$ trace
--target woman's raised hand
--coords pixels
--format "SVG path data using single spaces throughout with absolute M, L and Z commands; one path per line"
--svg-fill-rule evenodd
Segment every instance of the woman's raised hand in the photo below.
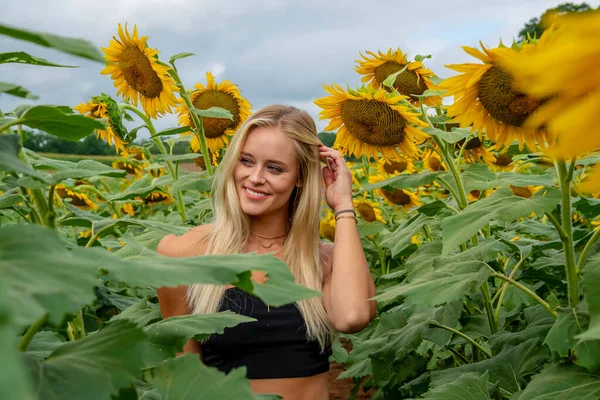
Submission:
M 328 164 L 322 169 L 323 176 L 326 186 L 326 200 L 330 208 L 335 211 L 353 208 L 352 197 L 352 174 L 347 165 L 343 157 L 338 151 L 320 144 L 319 147 L 320 157 Z

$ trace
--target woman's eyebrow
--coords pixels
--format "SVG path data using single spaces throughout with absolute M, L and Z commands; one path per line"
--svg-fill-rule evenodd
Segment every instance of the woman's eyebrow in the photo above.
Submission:
M 279 164 L 285 167 L 287 167 L 287 164 L 284 162 L 280 160 L 277 160 L 269 159 L 265 161 L 267 162 Z M 245 152 L 241 152 L 241 155 L 254 158 L 254 157 L 251 153 Z

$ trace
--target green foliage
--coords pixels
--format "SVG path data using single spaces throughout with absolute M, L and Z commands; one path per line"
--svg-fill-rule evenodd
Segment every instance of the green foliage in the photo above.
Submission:
M 558 14 L 582 12 L 592 10 L 592 8 L 586 3 L 577 4 L 569 2 L 570 3 L 563 3 L 553 8 L 547 9 L 539 18 L 535 17 L 530 19 L 519 32 L 519 38 L 521 42 L 530 38 L 539 38 L 548 26 L 548 17 L 555 13 Z

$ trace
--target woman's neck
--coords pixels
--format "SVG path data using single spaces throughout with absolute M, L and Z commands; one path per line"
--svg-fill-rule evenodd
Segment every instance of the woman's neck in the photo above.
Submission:
M 284 236 L 289 231 L 289 222 L 288 222 L 287 213 L 285 214 L 258 216 L 250 216 L 250 230 L 254 233 L 265 237 L 272 238 Z

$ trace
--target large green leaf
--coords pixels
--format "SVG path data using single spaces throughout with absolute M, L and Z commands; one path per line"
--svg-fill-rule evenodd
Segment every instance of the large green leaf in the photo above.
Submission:
M 65 344 L 65 339 L 56 332 L 48 331 L 41 331 L 36 333 L 27 348 L 27 354 L 36 358 L 37 360 L 42 361 L 59 348 Z
M 0 364 L 0 399 L 7 399 L 32 400 L 36 398 L 31 391 L 29 379 L 23 367 L 17 348 L 17 336 L 18 332 L 15 310 L 8 296 L 3 280 L 0 283 L 0 351 L 2 361 Z
M 11 95 L 17 97 L 33 100 L 39 99 L 39 96 L 34 95 L 22 86 L 6 82 L 0 82 L 0 93 L 6 93 Z
M 256 321 L 255 319 L 233 313 L 229 311 L 213 314 L 174 316 L 147 326 L 144 329 L 148 337 L 144 352 L 144 365 L 149 366 L 153 366 L 166 359 L 175 357 L 177 352 L 181 352 L 188 339 L 193 338 L 200 341 L 205 339 L 214 333 L 223 333 L 224 329 L 235 326 L 241 323 L 246 323 Z
M 432 372 L 432 387 L 436 388 L 447 384 L 458 379 L 462 374 L 473 372 L 482 374 L 486 372 L 490 372 L 490 381 L 493 383 L 498 383 L 500 387 L 511 392 L 517 391 L 525 385 L 524 377 L 535 371 L 538 367 L 547 357 L 547 350 L 540 347 L 540 342 L 536 339 L 531 339 L 514 347 L 506 348 L 492 358 L 470 364 L 465 364 L 458 367 L 449 369 L 436 371 Z
M 28 152 L 30 158 L 30 162 L 34 167 L 42 169 L 51 169 L 54 171 L 51 178 L 51 184 L 56 184 L 67 179 L 78 179 L 87 178 L 95 176 L 106 176 L 123 178 L 127 175 L 126 171 L 114 169 L 100 162 L 92 160 L 82 160 L 77 162 L 73 162 L 61 160 L 53 160 L 38 155 L 32 152 Z
M 589 307 L 590 320 L 589 329 L 575 338 L 582 340 L 600 340 L 600 292 L 598 289 L 598 282 L 600 282 L 600 255 L 597 255 L 587 260 L 584 270 L 582 288 Z
M 27 324 L 40 317 L 46 309 L 50 314 L 51 321 L 57 324 L 66 312 L 73 312 L 83 305 L 91 303 L 95 297 L 93 288 L 97 281 L 98 270 L 90 261 L 91 257 L 67 251 L 64 244 L 54 231 L 37 225 L 11 225 L 0 228 L 0 275 L 12 299 L 21 299 L 13 304 L 20 324 Z
M 511 397 L 511 400 L 591 400 L 600 398 L 600 378 L 590 375 L 585 369 L 571 365 L 560 365 L 550 364 L 539 374 L 535 375 L 524 391 L 518 393 Z
M 435 241 L 427 242 L 420 246 L 418 250 L 409 257 L 405 265 L 407 276 L 407 282 L 411 282 L 422 276 L 430 273 L 434 271 L 434 261 L 441 255 L 442 247 L 442 242 L 436 239 Z
M 155 368 L 145 375 L 146 379 L 161 395 L 163 399 L 192 400 L 211 400 L 215 399 L 242 400 L 255 399 L 249 381 L 245 378 L 246 372 L 245 368 L 235 369 L 226 375 L 214 368 L 210 368 L 201 363 L 197 355 L 188 354 L 166 361 Z
M 39 45 L 52 48 L 81 57 L 102 63 L 105 63 L 103 55 L 99 52 L 98 47 L 85 40 L 56 35 L 47 33 L 35 32 L 0 24 L 0 35 L 6 35 L 17 39 L 35 43 Z
M 321 294 L 294 283 L 294 277 L 289 268 L 283 261 L 271 255 L 258 255 L 254 253 L 231 255 L 211 255 L 181 258 L 166 257 L 144 248 L 137 248 L 124 258 L 117 257 L 105 251 L 97 249 L 88 249 L 96 254 L 94 262 L 100 267 L 108 271 L 109 275 L 115 279 L 139 287 L 151 287 L 189 285 L 195 283 L 223 285 L 234 283 L 245 291 L 256 295 L 272 306 L 279 306 Z M 249 270 L 265 271 L 269 280 L 263 284 L 257 284 L 250 279 Z
M 522 174 L 511 172 L 503 172 L 495 173 L 489 170 L 487 166 L 483 164 L 472 164 L 467 166 L 463 174 L 463 178 L 466 192 L 474 190 L 484 190 L 497 187 L 502 187 L 510 185 L 519 186 L 553 186 L 554 174 L 535 175 L 529 174 Z
M 494 353 L 499 353 L 502 349 L 515 346 L 528 340 L 534 338 L 542 342 L 553 325 L 557 320 L 546 311 L 540 304 L 526 308 L 523 311 L 527 325 L 524 329 L 514 332 L 503 330 L 498 332 L 490 337 L 489 344 Z
M 552 211 L 560 201 L 561 195 L 560 191 L 556 189 L 543 189 L 539 191 L 530 198 L 525 198 L 514 195 L 509 187 L 503 187 L 494 192 L 491 196 L 470 204 L 459 214 L 445 218 L 443 222 L 443 253 L 446 254 L 468 240 L 494 218 L 505 222 L 511 222 L 522 217 L 526 217 L 532 213 L 539 215 Z
M 600 340 L 576 340 L 576 336 L 587 330 L 589 323 L 589 314 L 585 303 L 580 303 L 575 309 L 569 308 L 564 308 L 559 311 L 559 315 L 555 323 L 549 331 L 544 343 L 548 345 L 552 351 L 556 353 L 561 357 L 567 357 L 573 355 L 573 362 L 578 365 L 587 368 L 592 374 L 600 370 Z
M 451 328 L 456 328 L 457 325 L 462 312 L 463 300 L 456 301 L 447 303 L 438 309 L 434 318 L 435 321 Z M 444 329 L 431 327 L 425 332 L 425 338 L 441 346 L 445 346 L 452 337 L 452 333 Z
M 424 395 L 423 399 L 438 400 L 446 400 L 450 399 L 461 400 L 491 400 L 488 388 L 489 373 L 487 372 L 481 375 L 476 373 L 465 373 L 452 382 L 446 384 L 432 389 Z
M 351 378 L 360 378 L 373 373 L 372 366 L 372 361 L 369 356 L 375 351 L 379 349 L 388 342 L 387 337 L 379 337 L 363 341 L 357 340 L 352 340 L 353 348 L 349 355 L 346 369 L 338 377 L 338 379 Z
M 33 358 L 28 358 L 27 363 L 32 381 L 40 399 L 78 399 L 103 400 L 118 392 L 119 388 L 127 386 L 136 379 L 142 365 L 142 360 L 140 348 L 146 336 L 143 331 L 134 324 L 127 321 L 118 321 L 80 340 L 69 342 L 57 349 L 44 362 L 39 362 Z
M 443 140 L 448 143 L 455 143 L 460 141 L 466 138 L 474 136 L 472 135 L 474 134 L 465 129 L 454 129 L 448 132 L 440 129 L 434 128 L 421 128 L 424 132 L 430 135 L 439 137 Z
M 114 321 L 122 319 L 135 323 L 139 327 L 143 327 L 152 321 L 161 319 L 161 313 L 159 305 L 148 301 L 145 299 L 141 299 L 141 300 L 126 308 L 119 314 L 113 317 L 110 321 Z
M 390 248 L 393 257 L 402 252 L 407 247 L 411 245 L 412 241 L 412 236 L 416 235 L 424 226 L 435 227 L 440 222 L 435 218 L 429 217 L 419 214 L 412 217 L 401 225 L 391 234 L 386 237 L 381 243 L 382 248 Z
M 409 283 L 394 286 L 375 297 L 378 302 L 388 303 L 403 295 L 409 304 L 416 304 L 425 307 L 431 307 L 461 299 L 465 295 L 481 285 L 491 273 L 490 268 L 482 261 L 458 261 L 456 262 L 441 263 L 431 271 L 423 274 Z
M 89 135 L 96 130 L 101 129 L 105 129 L 105 124 L 100 120 L 69 112 L 63 107 L 41 105 L 32 107 L 26 111 L 22 118 L 22 124 L 32 128 L 41 130 L 60 138 L 72 141 L 77 141 Z
M 60 67 L 75 68 L 75 66 L 71 66 L 58 64 L 53 63 L 42 58 L 32 56 L 27 53 L 23 52 L 10 52 L 8 53 L 0 53 L 0 64 L 9 63 L 31 64 L 34 65 L 54 67 Z
M 45 176 L 36 171 L 18 158 L 19 151 L 21 147 L 18 135 L 4 134 L 0 136 L 0 170 L 5 171 L 12 171 L 35 177 L 49 184 L 49 179 Z
M 163 181 L 158 179 L 153 179 L 151 175 L 148 174 L 137 180 L 127 188 L 127 190 L 115 195 L 107 197 L 107 201 L 124 200 L 132 199 L 136 197 L 144 197 L 148 195 L 155 190 L 164 186 Z
M 231 112 L 226 109 L 219 107 L 211 107 L 207 109 L 200 109 L 192 108 L 190 111 L 202 117 L 208 118 L 229 119 L 233 119 Z
M 210 192 L 213 179 L 212 177 L 206 178 L 203 174 L 195 173 L 191 173 L 182 176 L 176 181 L 172 184 L 172 191 L 174 192 L 186 190 L 191 190 L 200 192 L 205 193 Z

